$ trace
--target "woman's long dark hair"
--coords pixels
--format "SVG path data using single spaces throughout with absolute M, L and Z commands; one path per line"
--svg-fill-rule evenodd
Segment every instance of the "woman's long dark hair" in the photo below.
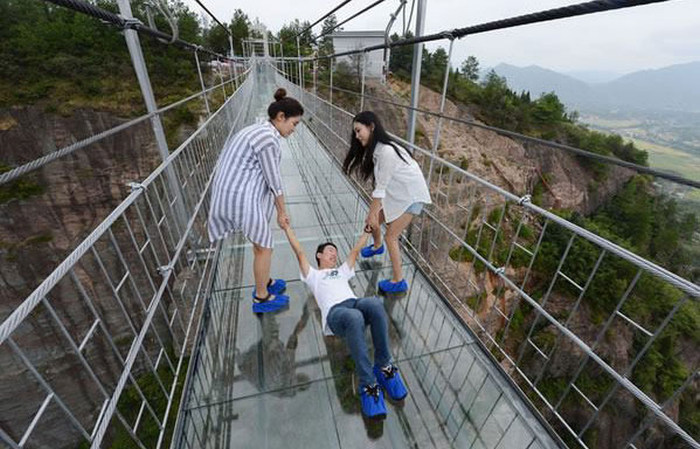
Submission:
M 346 157 L 343 163 L 343 171 L 347 174 L 357 173 L 362 180 L 373 179 L 374 169 L 374 162 L 373 157 L 376 146 L 378 142 L 392 146 L 402 161 L 407 162 L 397 146 L 385 130 L 376 114 L 370 111 L 364 111 L 357 114 L 353 119 L 353 123 L 357 122 L 369 127 L 374 126 L 367 147 L 363 147 L 355 135 L 354 128 L 351 132 L 350 143 L 350 148 Z

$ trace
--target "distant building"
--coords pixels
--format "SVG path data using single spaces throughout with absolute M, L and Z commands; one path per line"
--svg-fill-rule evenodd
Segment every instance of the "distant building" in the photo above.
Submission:
M 384 31 L 343 31 L 331 34 L 333 40 L 334 52 L 339 53 L 355 50 L 371 46 L 385 43 L 385 35 Z M 363 53 L 366 60 L 366 69 L 365 76 L 369 78 L 383 78 L 384 71 L 383 50 L 376 50 L 368 53 Z M 338 62 L 343 61 L 351 65 L 356 64 L 361 61 L 362 56 L 359 54 L 355 56 L 344 56 L 337 59 Z

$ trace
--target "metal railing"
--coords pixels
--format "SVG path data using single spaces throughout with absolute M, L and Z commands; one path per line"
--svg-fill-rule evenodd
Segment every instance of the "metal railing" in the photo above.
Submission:
M 22 394 L 23 403 L 36 403 L 36 413 L 3 418 L 2 441 L 12 448 L 53 445 L 51 433 L 37 430 L 46 424 L 65 427 L 65 434 L 94 448 L 116 445 L 142 448 L 161 447 L 170 434 L 193 334 L 201 315 L 202 301 L 211 282 L 212 260 L 197 254 L 211 250 L 206 231 L 208 191 L 218 156 L 228 137 L 239 129 L 247 109 L 254 78 L 247 71 L 238 90 L 145 180 L 131 184 L 132 192 L 55 270 L 0 326 L 0 362 L 5 369 L 4 381 Z M 178 189 L 171 189 L 174 180 Z
M 595 447 L 596 433 L 618 413 L 627 414 L 627 424 L 614 427 L 616 447 L 655 447 L 663 441 L 664 447 L 700 447 L 694 436 L 678 422 L 676 411 L 681 402 L 692 404 L 697 394 L 700 375 L 696 366 L 684 366 L 677 371 L 682 374 L 660 392 L 657 383 L 643 380 L 643 371 L 658 361 L 659 350 L 697 310 L 700 288 L 689 281 L 600 236 L 531 203 L 530 195 L 516 196 L 439 157 L 434 153 L 393 135 L 395 140 L 412 150 L 430 184 L 433 205 L 408 230 L 405 242 L 416 259 L 443 289 L 446 298 L 474 330 L 485 346 L 568 444 Z M 291 66 L 280 60 L 276 65 L 279 83 L 303 102 L 308 113 L 304 120 L 340 165 L 344 159 L 352 126 L 352 114 L 289 81 L 303 78 L 303 70 L 285 72 Z M 643 304 L 657 294 L 663 298 L 652 314 Z M 355 185 L 369 198 L 370 186 L 356 181 Z M 624 351 L 614 352 L 618 338 L 622 340 Z M 682 337 L 692 346 L 692 330 Z

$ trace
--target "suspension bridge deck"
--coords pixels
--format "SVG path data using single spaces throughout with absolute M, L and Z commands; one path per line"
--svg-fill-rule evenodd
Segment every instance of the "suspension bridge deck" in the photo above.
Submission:
M 289 309 L 260 317 L 252 313 L 250 300 L 253 288 L 252 245 L 237 235 L 226 239 L 218 257 L 217 270 L 204 331 L 191 360 L 197 361 L 186 402 L 180 448 L 259 447 L 406 447 L 541 448 L 557 446 L 537 418 L 469 331 L 441 299 L 437 291 L 408 258 L 404 258 L 405 276 L 412 287 L 406 295 L 383 297 L 389 319 L 392 352 L 406 380 L 409 395 L 403 404 L 389 404 L 387 420 L 378 422 L 362 419 L 350 355 L 341 339 L 323 336 L 318 308 L 308 289 L 299 279 L 298 265 L 282 230 L 275 228 L 272 275 L 288 280 Z M 282 170 L 288 208 L 293 227 L 309 256 L 319 243 L 331 240 L 338 245 L 341 258 L 349 252 L 362 227 L 367 206 L 307 127 L 301 124 L 293 136 L 284 140 Z M 359 262 L 353 287 L 358 296 L 375 295 L 377 281 L 390 275 L 390 263 L 387 254 L 371 262 Z M 272 94 L 271 84 L 257 83 L 256 102 L 259 108 Z

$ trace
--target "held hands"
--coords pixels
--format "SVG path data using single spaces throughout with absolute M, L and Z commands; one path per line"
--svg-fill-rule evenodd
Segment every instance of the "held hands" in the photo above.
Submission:
M 290 221 L 289 217 L 286 212 L 278 212 L 277 216 L 277 220 L 279 227 L 283 230 L 285 230 L 290 227 Z
M 378 229 L 379 227 L 379 220 L 378 213 L 369 213 L 365 221 L 365 229 L 369 228 L 372 229 Z

